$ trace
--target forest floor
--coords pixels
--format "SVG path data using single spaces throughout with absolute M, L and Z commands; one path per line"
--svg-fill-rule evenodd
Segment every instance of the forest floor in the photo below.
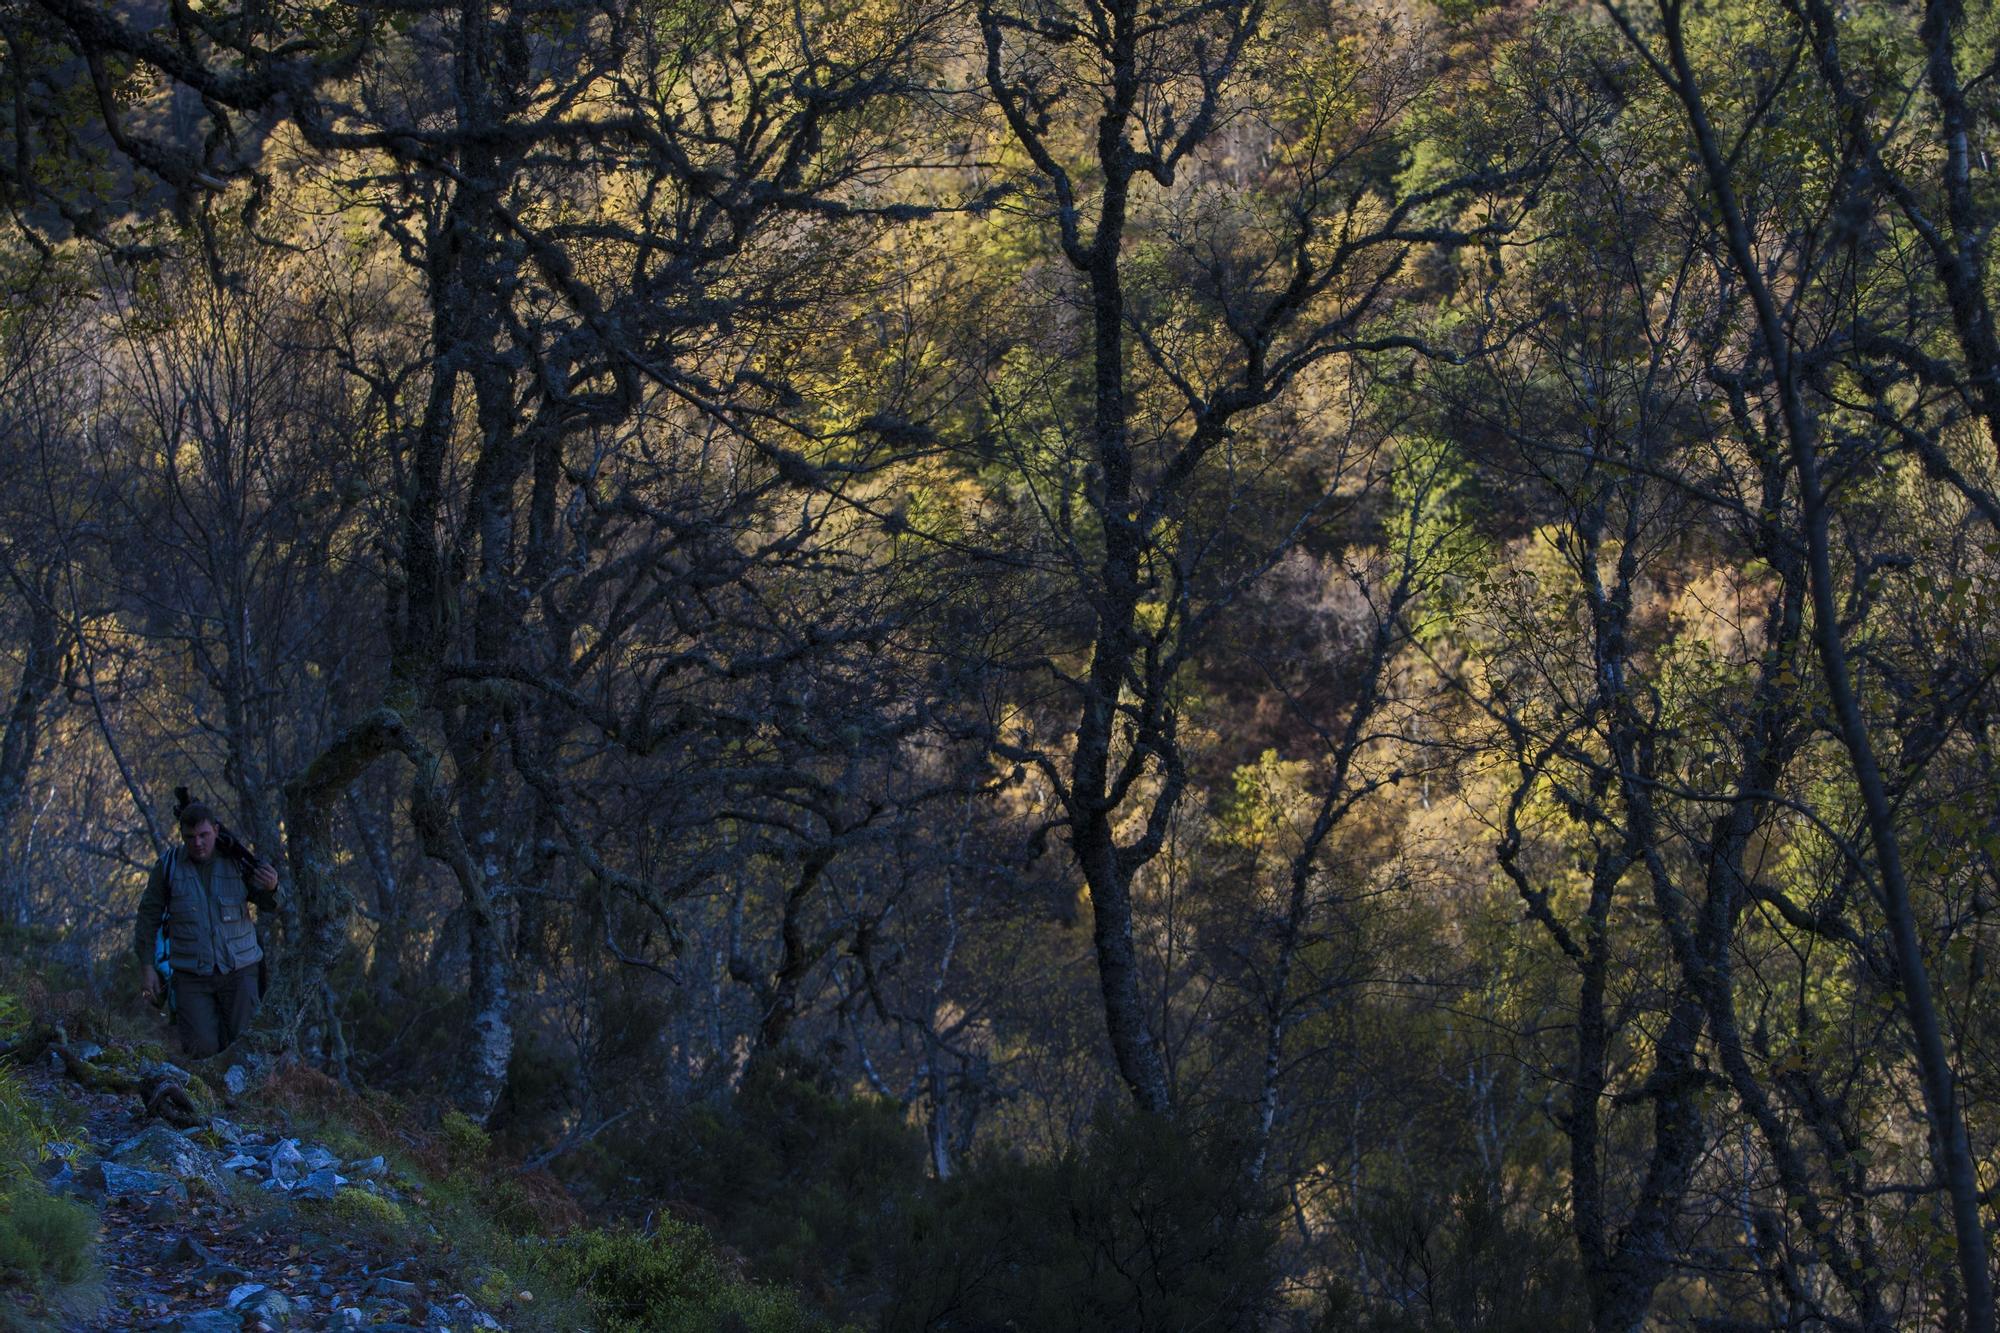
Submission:
M 493 1330 L 509 1327 L 512 1302 L 533 1300 L 527 1293 L 504 1292 L 499 1315 L 456 1287 L 463 1269 L 447 1261 L 449 1246 L 411 1244 L 412 1219 L 423 1217 L 422 1185 L 376 1156 L 359 1160 L 296 1132 L 271 1108 L 236 1099 L 180 1129 L 151 1114 L 134 1093 L 93 1090 L 78 1083 L 53 1052 L 17 1073 L 21 1086 L 66 1137 L 47 1146 L 45 1186 L 94 1208 L 98 1217 L 96 1280 L 62 1293 L 10 1292 L 0 1305 L 0 1327 L 217 1333 L 288 1329 Z

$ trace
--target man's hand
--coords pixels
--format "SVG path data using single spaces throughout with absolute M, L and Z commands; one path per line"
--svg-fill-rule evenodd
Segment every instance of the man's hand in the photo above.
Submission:
M 142 993 L 148 1001 L 155 1000 L 163 987 L 163 980 L 157 968 L 151 965 L 145 965 L 142 970 Z
M 279 883 L 279 875 L 277 869 L 269 863 L 260 861 L 253 874 L 253 881 L 258 890 L 264 893 L 272 893 Z

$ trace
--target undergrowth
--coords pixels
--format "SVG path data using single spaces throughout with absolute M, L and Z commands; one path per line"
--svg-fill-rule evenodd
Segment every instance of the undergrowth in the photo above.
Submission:
M 19 1293 L 48 1298 L 85 1283 L 93 1276 L 96 1215 L 77 1202 L 49 1195 L 41 1182 L 37 1168 L 57 1146 L 75 1142 L 68 1129 L 51 1122 L 39 1104 L 25 1090 L 12 1066 L 0 1061 L 0 1285 Z M 12 1040 L 24 1025 L 25 1013 L 13 996 L 0 994 L 0 1039 Z
M 408 1201 L 400 1205 L 351 1189 L 312 1209 L 321 1222 L 356 1230 L 410 1255 L 502 1317 L 509 1329 L 614 1333 L 807 1333 L 828 1328 L 789 1290 L 748 1280 L 709 1234 L 693 1224 L 669 1221 L 649 1231 L 589 1226 L 581 1209 L 553 1177 L 502 1160 L 482 1127 L 456 1111 L 427 1126 L 410 1107 L 384 1096 L 360 1096 L 318 1073 L 295 1068 L 273 1074 L 254 1096 L 296 1134 L 326 1143 L 348 1157 L 383 1154 Z
M 796 1296 L 780 1288 L 747 1282 L 726 1262 L 707 1233 L 695 1225 L 669 1220 L 649 1234 L 620 1230 L 581 1230 L 546 1245 L 522 1246 L 537 1272 L 582 1296 L 599 1333 L 706 1333 L 718 1329 L 739 1329 L 746 1333 L 804 1333 L 825 1326 L 803 1309 Z

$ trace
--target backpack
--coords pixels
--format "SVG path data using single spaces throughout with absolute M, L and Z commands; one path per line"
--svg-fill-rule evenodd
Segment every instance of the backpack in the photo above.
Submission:
M 156 932 L 154 954 L 154 966 L 162 977 L 165 1009 L 169 1019 L 177 1017 L 177 1000 L 168 930 L 172 900 L 171 885 L 177 849 L 168 848 L 164 861 L 169 889 L 166 908 L 162 913 Z

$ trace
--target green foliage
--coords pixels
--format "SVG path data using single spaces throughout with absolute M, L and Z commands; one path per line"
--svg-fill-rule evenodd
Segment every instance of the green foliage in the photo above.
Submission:
M 1087 1146 L 1042 1163 L 992 1158 L 941 1186 L 931 1204 L 914 1217 L 903 1239 L 895 1295 L 881 1320 L 884 1330 L 1086 1330 L 1253 1329 L 1261 1326 L 1274 1273 L 1272 1213 L 1246 1185 L 1244 1146 L 1231 1135 L 1153 1117 L 1100 1120 Z
M 667 1220 L 649 1235 L 623 1230 L 579 1230 L 541 1250 L 535 1266 L 546 1277 L 580 1292 L 602 1333 L 705 1333 L 709 1330 L 734 1329 L 746 1333 L 792 1333 L 820 1326 L 787 1292 L 742 1281 L 701 1227 Z
M 81 1281 L 89 1272 L 97 1219 L 89 1209 L 74 1201 L 50 1196 L 33 1180 L 14 1180 L 0 1192 L 0 1281 L 37 1286 L 47 1283 L 67 1285 Z
M 1481 508 L 1476 469 L 1460 450 L 1444 440 L 1419 438 L 1405 443 L 1392 476 L 1390 538 L 1396 545 L 1406 544 L 1424 583 L 1435 584 L 1438 589 L 1433 613 L 1419 620 L 1419 639 L 1429 642 L 1438 639 L 1461 608 L 1473 581 L 1486 572 L 1493 560 L 1492 544 L 1476 524 Z
M 394 1201 L 361 1189 L 343 1188 L 336 1193 L 330 1204 L 330 1209 L 335 1216 L 350 1223 L 383 1232 L 394 1231 L 408 1225 L 408 1217 L 403 1208 Z
M 1222 808 L 1219 833 L 1224 842 L 1258 853 L 1268 852 L 1275 845 L 1280 855 L 1292 851 L 1287 837 L 1301 825 L 1299 816 L 1312 774 L 1311 765 L 1302 761 L 1283 761 L 1275 749 L 1265 749 L 1254 763 L 1239 766 L 1231 775 L 1233 791 Z
M 452 1110 L 443 1116 L 440 1126 L 440 1133 L 449 1156 L 455 1168 L 471 1166 L 484 1159 L 490 1151 L 491 1141 L 487 1131 L 463 1112 Z

